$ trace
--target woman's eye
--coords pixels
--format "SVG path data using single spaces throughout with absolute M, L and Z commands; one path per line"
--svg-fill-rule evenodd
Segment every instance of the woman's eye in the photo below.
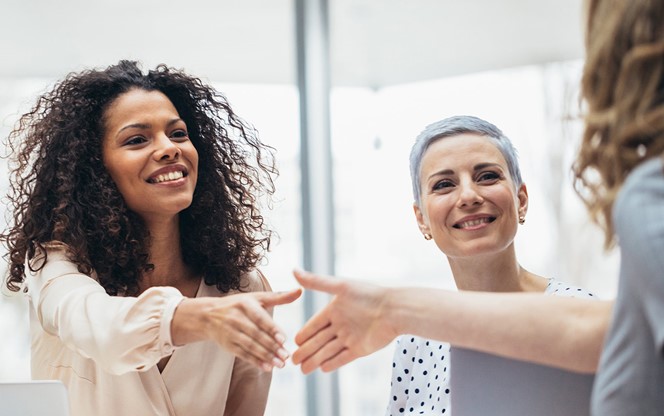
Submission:
M 144 138 L 141 136 L 135 136 L 125 141 L 125 145 L 135 145 L 140 144 L 145 142 L 145 138 Z
M 451 181 L 447 180 L 443 180 L 436 182 L 433 186 L 433 190 L 436 191 L 441 190 L 452 187 L 454 185 Z
M 177 139 L 184 139 L 188 138 L 188 134 L 186 130 L 175 130 L 171 135 L 172 138 Z
M 478 176 L 478 180 L 481 181 L 493 181 L 499 179 L 501 177 L 498 173 L 494 172 L 483 172 Z

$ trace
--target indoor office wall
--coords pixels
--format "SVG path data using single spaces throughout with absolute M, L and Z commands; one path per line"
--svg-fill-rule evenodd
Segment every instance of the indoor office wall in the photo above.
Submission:
M 30 379 L 29 368 L 30 344 L 29 340 L 27 302 L 22 295 L 9 292 L 3 283 L 0 288 L 0 336 L 4 340 L 0 345 L 0 380 Z M 8 217 L 6 197 L 9 185 L 9 167 L 7 157 L 9 149 L 4 146 L 4 141 L 21 112 L 28 111 L 30 101 L 48 84 L 49 80 L 36 78 L 0 79 L 0 138 L 2 142 L 0 146 L 0 199 L 0 226 L 4 230 L 7 224 Z M 0 246 L 0 274 L 3 282 L 7 274 L 7 264 L 4 257 L 6 252 L 4 246 Z
M 429 123 L 454 115 L 476 115 L 497 125 L 513 142 L 518 151 L 522 175 L 529 191 L 529 207 L 526 223 L 519 228 L 515 244 L 519 261 L 527 269 L 547 277 L 553 277 L 588 288 L 604 299 L 613 297 L 616 289 L 617 257 L 615 252 L 605 253 L 602 248 L 602 233 L 590 221 L 582 204 L 573 190 L 570 169 L 582 128 L 578 105 L 578 90 L 581 68 L 580 60 L 486 72 L 378 89 L 336 88 L 332 95 L 332 130 L 336 208 L 337 244 L 336 269 L 338 275 L 364 279 L 380 284 L 394 286 L 420 285 L 451 289 L 455 288 L 447 260 L 432 241 L 425 241 L 417 227 L 412 207 L 413 198 L 409 173 L 409 152 L 415 137 Z M 393 344 L 373 355 L 360 359 L 340 370 L 341 415 L 384 414 L 389 397 Z

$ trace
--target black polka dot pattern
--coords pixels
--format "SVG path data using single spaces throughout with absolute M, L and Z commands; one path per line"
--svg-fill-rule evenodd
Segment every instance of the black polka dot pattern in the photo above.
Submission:
M 450 345 L 446 343 L 424 339 L 410 335 L 398 337 L 392 367 L 392 377 L 390 398 L 386 416 L 394 416 L 406 414 L 419 415 L 451 415 L 450 397 L 452 393 L 450 389 L 449 370 L 451 364 L 449 360 Z M 592 294 L 584 289 L 561 282 L 550 278 L 545 294 L 586 298 L 595 298 Z

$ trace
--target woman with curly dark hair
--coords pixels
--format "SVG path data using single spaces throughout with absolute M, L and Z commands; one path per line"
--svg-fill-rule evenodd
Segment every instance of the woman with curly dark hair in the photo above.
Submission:
M 213 414 L 263 415 L 273 366 L 282 368 L 289 355 L 283 347 L 284 335 L 271 318 L 271 307 L 295 301 L 300 292 L 273 293 L 256 266 L 269 246 L 270 233 L 259 210 L 259 199 L 272 194 L 274 169 L 270 149 L 260 142 L 251 128 L 234 113 L 224 97 L 198 79 L 163 65 L 144 74 L 135 62 L 123 61 L 102 70 L 88 70 L 69 75 L 39 99 L 31 112 L 22 116 L 8 139 L 15 156 L 10 191 L 13 224 L 2 236 L 9 252 L 9 290 L 25 290 L 30 301 L 33 379 L 61 379 L 68 388 L 73 415 L 164 414 L 208 415 Z

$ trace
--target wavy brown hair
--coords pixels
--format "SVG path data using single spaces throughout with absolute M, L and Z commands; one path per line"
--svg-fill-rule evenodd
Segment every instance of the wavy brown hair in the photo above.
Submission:
M 38 99 L 32 110 L 21 117 L 7 141 L 13 155 L 9 198 L 12 223 L 1 239 L 8 249 L 9 267 L 8 289 L 19 291 L 25 278 L 25 265 L 50 242 L 59 241 L 68 245 L 68 255 L 82 273 L 96 273 L 98 280 L 109 294 L 136 294 L 141 273 L 154 268 L 149 262 L 150 235 L 143 221 L 128 208 L 102 162 L 103 117 L 106 109 L 120 95 L 135 88 L 161 92 L 168 97 L 187 126 L 190 139 L 199 154 L 198 179 L 191 206 L 180 213 L 181 243 L 184 261 L 209 284 L 224 292 L 240 288 L 241 275 L 254 268 L 269 248 L 271 234 L 259 209 L 261 197 L 269 198 L 274 192 L 273 180 L 276 175 L 272 149 L 259 141 L 255 130 L 236 115 L 223 95 L 182 71 L 160 65 L 144 74 L 136 62 L 122 61 L 108 68 L 71 73 Z
M 575 179 L 575 188 L 587 206 L 592 218 L 605 230 L 605 245 L 608 249 L 615 243 L 612 216 L 612 208 L 618 192 L 629 173 L 643 161 L 661 155 L 664 150 L 664 7 L 661 0 L 589 0 L 587 4 L 586 59 L 582 79 L 582 97 L 587 105 L 585 124 L 581 147 L 573 168 Z

